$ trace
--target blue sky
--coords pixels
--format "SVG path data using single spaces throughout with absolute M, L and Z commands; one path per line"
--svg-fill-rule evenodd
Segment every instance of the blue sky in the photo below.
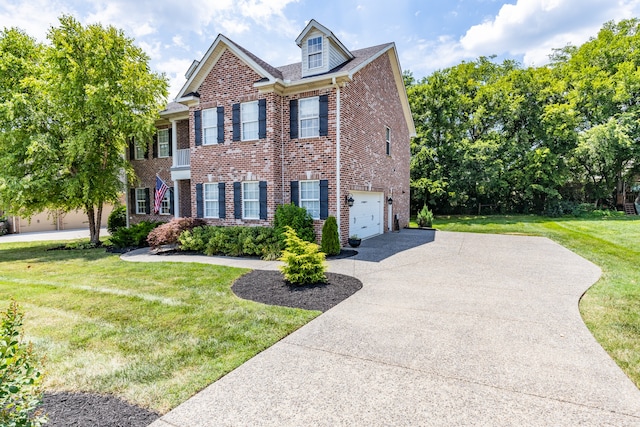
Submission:
M 335 33 L 348 49 L 357 49 L 392 41 L 396 43 L 403 69 L 412 71 L 418 79 L 436 70 L 484 55 L 515 59 L 526 65 L 544 65 L 552 49 L 570 44 L 578 45 L 593 37 L 604 22 L 640 16 L 640 0 L 394 0 L 201 0 L 197 2 L 165 0 L 3 0 L 0 4 L 0 27 L 19 27 L 38 40 L 45 41 L 48 28 L 57 25 L 57 17 L 69 13 L 85 24 L 98 22 L 120 28 L 150 55 L 153 70 L 166 73 L 171 83 L 171 98 L 175 95 L 184 82 L 184 74 L 193 60 L 201 58 L 218 34 L 222 33 L 272 65 L 277 66 L 299 61 L 299 51 L 294 40 L 312 17 Z

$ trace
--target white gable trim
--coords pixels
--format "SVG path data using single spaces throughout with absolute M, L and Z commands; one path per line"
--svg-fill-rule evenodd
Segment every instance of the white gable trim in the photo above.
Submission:
M 238 49 L 237 45 L 220 33 L 208 50 L 200 61 L 195 69 L 191 73 L 187 81 L 177 95 L 176 100 L 180 100 L 187 94 L 196 91 L 204 81 L 220 58 L 225 50 L 229 50 L 260 76 L 269 79 L 270 83 L 277 79 L 242 51 Z

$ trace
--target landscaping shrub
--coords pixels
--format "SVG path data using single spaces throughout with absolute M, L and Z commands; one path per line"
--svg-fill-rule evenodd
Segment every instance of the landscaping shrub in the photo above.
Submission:
M 165 245 L 177 244 L 179 236 L 186 230 L 191 230 L 206 224 L 204 220 L 197 218 L 175 218 L 169 222 L 161 225 L 152 230 L 147 237 L 147 241 L 150 247 L 156 248 Z
M 321 251 L 328 255 L 338 255 L 340 252 L 340 245 L 339 236 L 336 218 L 333 216 L 329 216 L 326 220 L 324 224 L 322 229 L 321 246 Z
M 271 227 L 211 226 L 203 226 L 182 232 L 178 240 L 181 250 L 202 252 L 208 255 L 247 256 L 257 256 L 267 260 L 276 260 L 280 254 L 280 248 L 279 237 L 275 230 Z
M 425 204 L 419 213 L 418 212 L 417 218 L 418 226 L 421 227 L 432 227 L 433 219 L 434 219 L 433 212 L 429 210 Z
M 285 228 L 288 226 L 294 229 L 298 237 L 309 242 L 315 242 L 315 233 L 312 218 L 305 208 L 297 207 L 293 203 L 289 204 L 279 205 L 276 209 L 273 226 L 280 237 L 280 241 L 284 244 L 285 236 Z
M 111 245 L 117 248 L 144 247 L 148 246 L 147 239 L 148 236 L 151 231 L 162 224 L 162 222 L 148 221 L 142 221 L 142 222 L 132 225 L 128 228 L 119 228 L 110 238 Z
M 117 205 L 109 215 L 107 221 L 107 229 L 110 234 L 114 234 L 118 229 L 125 228 L 127 224 L 127 217 L 126 207 L 122 205 Z
M 43 377 L 40 368 L 41 362 L 33 353 L 31 343 L 25 344 L 22 340 L 21 332 L 23 315 L 16 302 L 12 301 L 7 311 L 2 313 L 0 329 L 0 426 L 35 427 L 43 425 L 47 419 L 37 409 L 42 400 L 43 389 L 41 384 Z
M 290 283 L 296 285 L 302 285 L 316 283 L 326 283 L 327 279 L 325 275 L 326 268 L 325 259 L 325 254 L 319 251 L 319 246 L 315 243 L 305 241 L 298 237 L 294 229 L 285 225 L 285 248 L 280 259 L 285 264 L 279 268 L 283 273 L 286 280 Z

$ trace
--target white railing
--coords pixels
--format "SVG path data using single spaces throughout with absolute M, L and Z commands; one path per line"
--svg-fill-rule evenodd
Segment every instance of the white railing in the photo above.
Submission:
M 190 165 L 190 149 L 178 149 L 176 155 L 174 159 L 174 167 L 189 167 Z

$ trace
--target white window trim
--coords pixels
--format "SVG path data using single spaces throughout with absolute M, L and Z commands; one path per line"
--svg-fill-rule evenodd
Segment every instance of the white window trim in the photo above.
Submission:
M 202 110 L 202 145 L 213 145 L 218 143 L 217 134 L 218 123 L 217 122 L 217 108 L 206 109 Z M 213 126 L 205 126 L 206 121 L 204 116 L 209 114 L 213 114 L 215 125 Z M 213 135 L 213 141 L 207 141 L 205 129 L 214 129 Z
M 317 97 L 303 98 L 298 101 L 298 121 L 299 137 L 300 139 L 309 138 L 315 138 L 319 137 L 320 119 L 319 96 L 315 96 Z M 311 101 L 316 100 L 317 115 L 312 117 L 307 117 L 303 118 L 301 104 L 302 106 L 302 101 Z M 302 122 L 308 120 L 314 120 L 314 118 L 317 122 L 317 126 L 316 131 L 313 135 L 302 135 L 303 129 Z
M 299 183 L 299 189 L 298 187 L 299 195 L 299 206 L 306 208 L 304 205 L 305 202 L 318 202 L 318 207 L 317 216 L 308 210 L 307 210 L 314 220 L 320 220 L 320 180 L 300 180 Z M 317 190 L 318 197 L 311 199 L 305 199 L 302 197 L 303 193 L 303 183 L 316 183 L 318 192 Z
M 387 126 L 385 126 L 385 151 L 388 156 L 392 155 L 391 154 L 391 128 Z
M 145 188 L 136 188 L 135 191 L 135 200 L 136 214 L 138 215 L 142 215 L 146 214 L 146 201 Z M 142 197 L 140 200 L 139 195 L 139 189 L 142 193 Z M 142 206 L 142 209 L 139 208 Z
M 145 159 L 145 156 L 144 145 L 141 145 L 138 139 L 134 137 L 134 160 L 141 160 Z
M 260 196 L 259 181 L 242 181 L 242 219 L 248 219 L 252 220 L 256 219 L 260 219 Z M 257 189 L 257 199 L 247 199 L 245 196 L 245 184 L 252 184 L 256 185 Z M 257 208 L 258 206 L 257 212 L 255 216 L 247 216 L 246 211 L 246 205 L 248 202 L 253 203 L 257 203 Z
M 205 218 L 219 218 L 219 194 L 218 183 L 204 183 L 202 191 L 203 191 L 203 208 L 204 212 L 203 213 Z M 214 202 L 217 211 L 216 215 L 207 215 L 207 202 Z M 216 198 L 208 199 L 207 196 L 207 187 L 212 185 L 213 189 L 213 194 Z
M 308 69 L 315 69 L 323 67 L 324 41 L 322 36 L 318 36 L 316 37 L 312 37 L 307 40 L 307 65 Z M 310 52 L 310 43 L 315 39 L 320 39 L 320 50 L 318 51 Z M 316 55 L 319 55 L 320 58 L 319 65 L 311 66 L 311 58 Z M 313 45 L 316 46 L 318 45 Z
M 258 101 L 253 101 L 249 102 L 241 103 L 240 108 L 240 115 L 241 141 L 250 141 L 259 139 L 259 105 Z M 256 112 L 256 116 L 255 120 L 250 121 L 246 120 L 243 113 L 243 109 L 249 105 L 255 105 Z M 247 138 L 244 129 L 244 124 L 255 123 L 256 125 L 256 133 L 255 137 Z
M 165 194 L 160 206 L 159 215 L 171 215 L 170 197 L 170 193 L 171 189 L 168 189 L 165 193 Z
M 169 137 L 169 129 L 160 129 L 157 133 L 157 142 L 158 158 L 166 158 L 170 157 L 169 154 L 170 150 Z M 160 137 L 161 133 L 166 135 L 166 144 L 167 148 L 166 151 L 166 155 L 162 155 L 161 144 L 161 139 Z

